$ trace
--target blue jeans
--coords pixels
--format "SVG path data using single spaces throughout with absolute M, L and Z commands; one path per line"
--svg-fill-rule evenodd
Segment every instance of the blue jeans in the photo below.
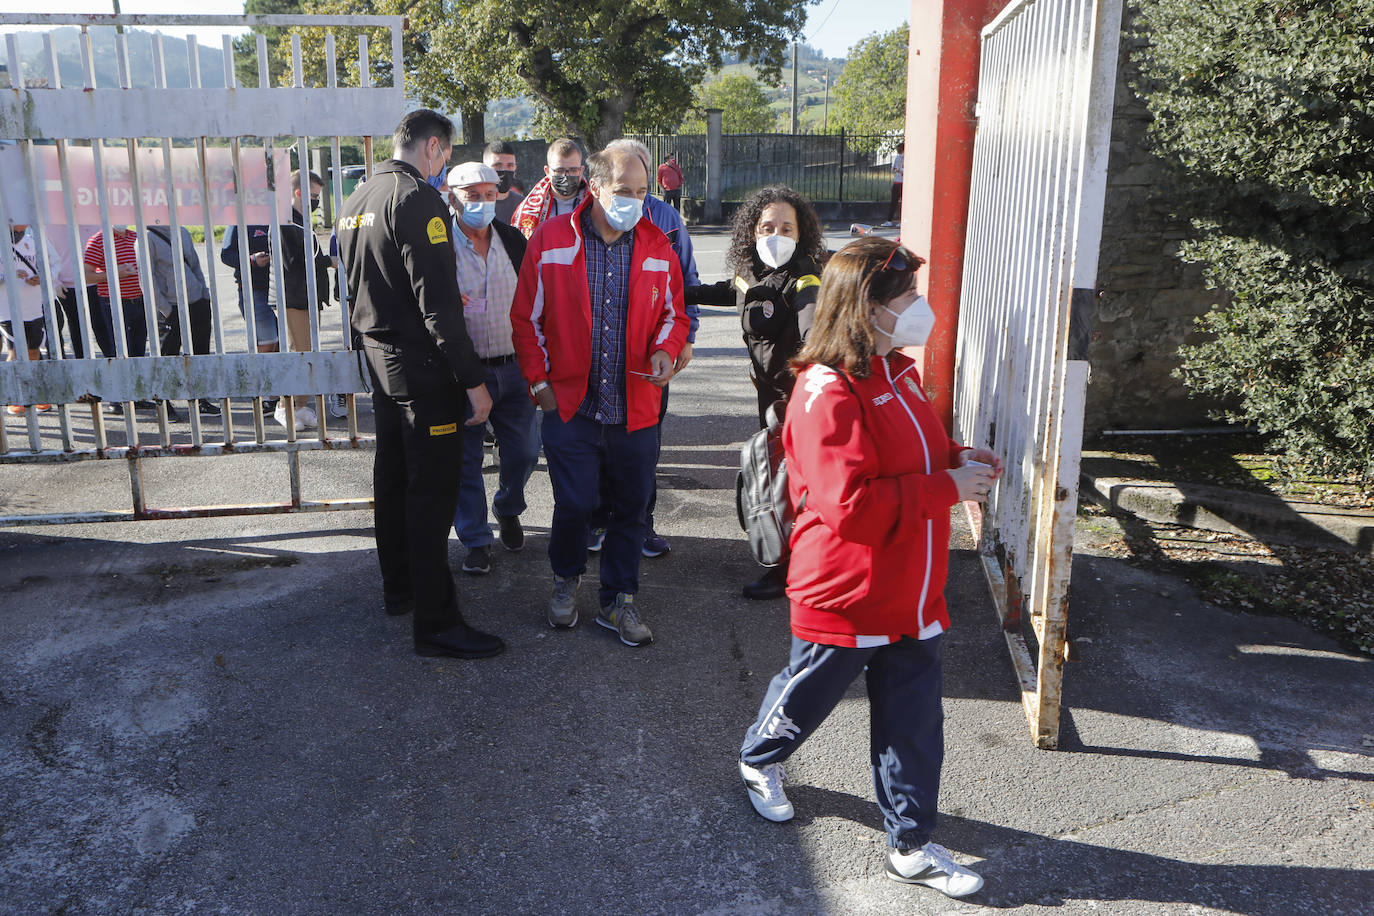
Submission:
M 276 313 L 269 300 L 269 289 L 254 287 L 251 291 L 255 317 L 257 346 L 279 343 L 280 335 Z M 240 284 L 236 300 L 240 313 L 244 316 L 244 309 L 241 285 Z
M 486 385 L 493 402 L 489 418 L 499 449 L 498 487 L 492 503 L 493 512 L 499 517 L 520 516 L 526 509 L 525 487 L 538 461 L 540 438 L 536 420 L 537 409 L 531 400 L 518 363 L 513 360 L 505 364 L 486 367 Z M 455 532 L 467 549 L 490 545 L 493 539 L 488 524 L 486 497 L 482 470 L 485 425 L 464 426 L 458 506 L 453 522 Z M 466 404 L 464 418 L 471 417 L 471 404 Z
M 854 648 L 821 645 L 793 637 L 788 665 L 770 683 L 754 725 L 747 730 L 741 753 L 742 762 L 756 768 L 787 760 L 830 714 L 857 675 L 865 673 L 870 710 L 870 756 L 877 801 L 883 814 L 889 845 L 902 850 L 916 849 L 927 843 L 936 824 L 939 783 L 944 751 L 942 696 L 942 635 L 921 641 L 908 637 L 880 647 Z
M 550 564 L 555 575 L 566 578 L 584 573 L 587 565 L 587 532 L 589 520 L 599 501 L 598 486 L 603 465 L 607 472 L 610 516 L 600 559 L 600 606 L 610 606 L 618 593 L 636 594 L 646 511 L 653 485 L 658 436 L 657 424 L 629 433 L 624 425 L 604 425 L 578 414 L 565 424 L 556 411 L 543 412 L 542 436 L 554 497 L 554 507 L 549 550 Z

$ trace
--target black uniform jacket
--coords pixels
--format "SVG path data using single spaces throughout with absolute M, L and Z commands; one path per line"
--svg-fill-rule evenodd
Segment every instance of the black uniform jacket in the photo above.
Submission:
M 464 390 L 483 384 L 486 373 L 474 350 L 466 330 L 457 279 L 449 213 L 438 192 L 427 184 L 415 168 L 396 159 L 379 164 L 372 178 L 358 187 L 343 205 L 337 227 L 341 263 L 346 273 L 351 303 L 351 323 L 385 394 L 400 400 L 441 390 L 435 373 L 449 373 Z
M 810 257 L 798 254 L 781 267 L 773 269 L 756 262 L 759 274 L 751 283 L 750 278 L 742 277 L 689 289 L 687 293 L 688 300 L 707 305 L 736 305 L 739 310 L 744 339 L 749 352 L 755 379 L 769 386 L 784 398 L 790 391 L 794 380 L 789 363 L 800 349 L 812 327 L 821 269 Z

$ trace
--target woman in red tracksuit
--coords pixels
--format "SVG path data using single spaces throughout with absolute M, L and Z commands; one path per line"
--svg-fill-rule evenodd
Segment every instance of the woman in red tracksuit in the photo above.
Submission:
M 984 500 L 1002 467 L 991 451 L 965 447 L 951 440 L 925 395 L 914 362 L 897 348 L 924 345 L 935 319 L 927 302 L 915 292 L 915 274 L 922 261 L 891 240 L 871 237 L 855 241 L 833 257 L 824 271 L 813 328 L 795 363 L 799 369 L 783 432 L 792 503 L 799 507 L 792 536 L 788 583 L 793 637 L 789 664 L 773 679 L 741 751 L 740 771 L 756 811 L 773 822 L 794 816 L 782 786 L 782 764 L 831 712 L 855 677 L 866 671 L 871 720 L 871 758 L 875 787 L 891 848 L 885 871 L 894 880 L 933 887 L 954 898 L 975 892 L 983 881 L 929 839 L 935 824 L 943 742 L 940 656 L 943 631 L 950 625 L 943 596 L 948 559 L 949 513 L 958 500 Z

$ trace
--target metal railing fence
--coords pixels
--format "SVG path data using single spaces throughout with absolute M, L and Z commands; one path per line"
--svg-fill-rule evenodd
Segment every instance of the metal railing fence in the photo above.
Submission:
M 972 511 L 984 562 L 1017 674 L 1034 741 L 1041 747 L 1057 747 L 1062 666 L 1066 649 L 1066 610 L 1072 560 L 1087 363 L 1071 342 L 1094 298 L 1121 17 L 1121 0 L 1021 0 L 1010 5 L 983 31 L 974 158 L 961 299 L 955 391 L 955 436 L 962 442 L 987 445 L 1004 457 L 1007 468 L 981 515 Z M 1038 645 L 1034 661 L 1024 637 L 1023 614 Z
M 857 135 L 841 131 L 831 134 L 722 134 L 722 202 L 741 202 L 762 187 L 777 184 L 787 184 L 814 202 L 883 202 L 889 199 L 892 183 L 892 163 L 900 135 Z M 684 197 L 704 198 L 707 191 L 707 136 L 651 134 L 633 136 L 648 147 L 659 164 L 670 151 L 675 152 L 685 178 Z
M 11 89 L 0 94 L 0 137 L 16 141 L 0 158 L 0 224 L 28 224 L 36 237 L 47 359 L 30 360 L 23 320 L 11 321 L 16 359 L 0 364 L 0 405 L 26 406 L 21 417 L 0 412 L 0 464 L 120 459 L 128 461 L 133 510 L 0 516 L 0 525 L 186 517 L 371 507 L 370 498 L 309 501 L 301 493 L 299 453 L 306 450 L 371 448 L 372 437 L 360 434 L 355 393 L 365 388 L 361 365 L 351 347 L 346 288 L 334 313 L 305 308 L 310 334 L 287 353 L 286 309 L 277 304 L 280 352 L 257 352 L 257 319 L 248 267 L 237 304 L 218 289 L 227 278 L 215 241 L 217 227 L 236 227 L 240 264 L 249 265 L 249 226 L 265 226 L 270 237 L 272 288 L 284 291 L 282 228 L 291 215 L 290 147 L 307 175 L 310 148 L 323 144 L 340 163 L 340 138 L 390 133 L 405 107 L 401 67 L 393 67 L 389 85 L 373 85 L 367 29 L 390 31 L 390 61 L 401 59 L 402 17 L 0 15 L 0 27 L 45 27 L 37 67 L 26 66 L 16 29 L 4 33 Z M 290 471 L 290 500 L 210 506 L 150 507 L 145 499 L 141 460 L 156 457 L 195 457 L 264 452 L 285 453 Z M 163 35 L 152 35 L 151 74 L 133 74 L 128 37 L 121 28 L 114 34 L 118 85 L 98 84 L 91 33 L 118 27 L 222 28 L 223 87 L 202 86 L 201 49 L 194 35 L 186 40 L 186 85 L 168 85 Z M 306 85 L 300 36 L 292 35 L 290 80 L 273 73 L 264 36 L 256 36 L 257 87 L 236 86 L 234 35 L 254 26 L 348 28 L 359 38 L 346 52 L 357 73 L 356 85 L 341 85 L 333 31 L 324 38 L 324 85 Z M 138 296 L 111 281 L 107 309 L 92 298 L 82 276 L 85 245 L 98 228 L 107 266 L 118 263 L 112 229 L 132 225 L 137 245 Z M 167 227 L 177 287 L 168 320 L 178 323 L 183 352 L 160 354 L 150 266 L 149 227 Z M 192 352 L 196 335 L 183 262 L 198 258 L 208 285 L 211 332 L 208 352 Z M 52 29 L 79 26 L 82 85 L 65 85 Z M 85 357 L 66 359 L 57 299 L 66 289 L 75 300 L 75 325 L 67 329 Z M 292 396 L 309 396 L 319 420 L 316 431 L 298 436 Z M 8 281 L 0 296 L 0 315 L 17 318 L 22 313 L 20 284 Z M 262 407 L 268 397 L 283 397 L 285 430 L 267 427 Z M 312 265 L 317 243 L 329 246 L 309 231 L 300 233 L 304 265 Z M 13 246 L 0 243 L 0 265 L 6 278 L 16 278 Z M 347 416 L 330 419 L 324 398 L 345 394 Z M 319 300 L 315 270 L 305 269 L 306 296 L 311 305 Z M 181 229 L 197 225 L 204 242 L 186 250 Z M 170 422 L 167 406 L 184 403 L 190 425 Z M 197 407 L 202 400 L 218 403 L 219 416 L 204 422 Z M 101 404 L 122 404 L 122 417 L 109 426 Z M 342 202 L 341 185 L 325 180 L 336 213 Z M 308 227 L 313 215 L 307 181 L 300 195 Z M 155 419 L 141 419 L 137 412 L 146 401 L 156 404 Z M 97 355 L 97 335 L 108 314 L 109 330 Z M 136 329 L 146 327 L 148 346 L 140 352 Z M 63 256 L 45 257 L 50 242 Z M 44 415 L 34 405 L 57 405 Z

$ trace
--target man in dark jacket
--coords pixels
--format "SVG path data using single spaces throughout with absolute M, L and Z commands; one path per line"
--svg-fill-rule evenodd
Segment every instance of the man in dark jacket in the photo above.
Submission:
M 377 438 L 374 472 L 375 532 L 388 614 L 414 611 L 413 634 L 417 655 L 471 658 L 493 656 L 505 650 L 502 640 L 468 626 L 461 614 L 447 555 L 447 537 L 457 504 L 462 425 L 484 425 L 491 408 L 483 367 L 467 334 L 462 313 L 448 209 L 430 180 L 441 183 L 453 137 L 453 122 L 437 113 L 423 108 L 405 115 L 393 136 L 396 159 L 384 161 L 344 204 L 338 225 L 341 262 L 346 272 L 352 329 L 360 339 L 373 383 Z M 465 422 L 464 388 L 471 411 Z
M 270 273 L 272 282 L 270 299 L 276 307 L 281 323 L 285 325 L 289 349 L 293 351 L 308 351 L 312 349 L 309 308 L 322 307 L 330 301 L 328 271 L 331 261 L 320 245 L 312 229 L 307 232 L 305 228 L 309 222 L 302 212 L 301 182 L 302 172 L 293 172 L 291 178 L 293 208 L 291 224 L 280 227 L 281 247 L 280 254 L 283 288 L 278 290 L 275 285 L 275 272 Z M 294 395 L 294 424 L 297 432 L 317 427 L 318 420 L 309 395 Z M 319 206 L 323 183 L 319 176 L 312 172 L 309 176 L 311 213 Z M 287 425 L 286 403 L 283 399 L 274 410 L 274 417 L 282 426 Z M 314 302 L 311 297 L 309 274 L 313 266 L 314 274 Z

